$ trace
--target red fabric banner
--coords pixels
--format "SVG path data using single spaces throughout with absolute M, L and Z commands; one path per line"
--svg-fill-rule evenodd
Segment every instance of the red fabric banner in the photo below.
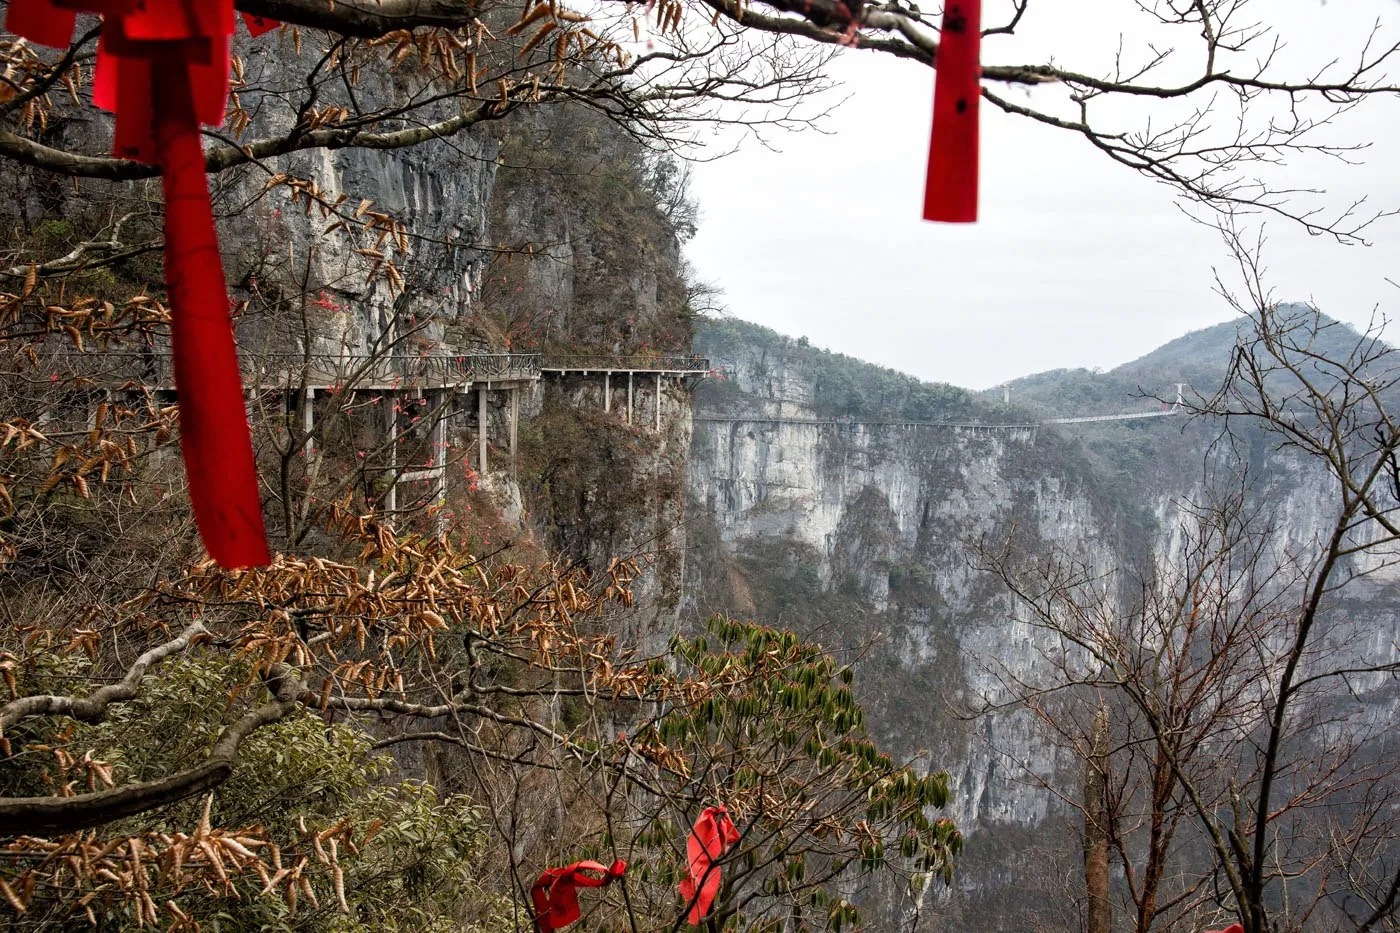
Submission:
M 610 867 L 594 861 L 580 861 L 563 868 L 551 868 L 541 874 L 531 890 L 537 933 L 551 933 L 577 921 L 581 915 L 577 887 L 602 887 L 623 876 L 627 866 L 625 861 L 617 860 Z M 602 877 L 594 877 L 591 873 L 597 873 Z
M 204 156 L 189 83 L 164 80 L 156 82 L 156 120 L 165 202 L 166 282 L 174 313 L 172 342 L 183 450 L 195 516 L 210 555 L 223 567 L 263 565 L 269 561 L 250 432 L 248 426 L 227 295 L 204 169 Z
M 240 14 L 250 34 L 255 37 L 278 28 L 283 25 L 278 21 L 261 16 L 241 12 Z
M 210 556 L 225 568 L 259 565 L 269 562 L 250 432 L 247 423 L 228 298 L 205 173 L 199 124 L 222 124 L 228 95 L 229 41 L 235 23 L 233 0 L 11 0 L 5 25 L 10 31 L 47 45 L 66 46 L 71 40 L 75 12 L 98 13 L 104 18 L 93 88 L 94 104 L 115 111 L 114 155 L 161 165 L 165 198 L 166 284 L 173 315 L 172 340 L 183 452 L 196 522 Z
M 47 0 L 30 0 L 26 2 L 11 0 L 6 14 L 5 27 L 10 33 L 50 47 L 68 47 L 76 20 L 76 11 L 61 8 Z
M 707 807 L 697 820 L 687 841 L 688 875 L 679 882 L 680 894 L 690 906 L 687 922 L 698 926 L 709 911 L 721 887 L 721 868 L 715 864 L 740 837 L 725 806 Z
M 949 222 L 973 222 L 977 219 L 978 191 L 980 72 L 980 0 L 946 0 L 936 60 L 933 123 L 928 162 L 923 218 L 927 220 Z

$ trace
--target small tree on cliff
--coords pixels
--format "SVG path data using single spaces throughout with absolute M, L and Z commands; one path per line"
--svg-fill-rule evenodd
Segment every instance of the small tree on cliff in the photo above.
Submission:
M 1394 353 L 1374 331 L 1357 336 L 1308 309 L 1274 304 L 1264 289 L 1256 254 L 1227 232 L 1247 285 L 1246 299 L 1227 298 L 1250 317 L 1222 390 L 1195 403 L 1198 416 L 1221 420 L 1223 434 L 1208 458 L 1205 485 L 1195 500 L 1177 503 L 1175 547 L 1138 572 L 1100 567 L 1071 555 L 1021 555 L 1010 542 L 981 548 L 985 565 L 1009 587 L 1020 615 L 1049 638 L 1038 671 L 1002 680 L 1090 770 L 1082 795 L 1067 789 L 1060 797 L 1084 813 L 1089 916 L 1104 930 L 1106 894 L 1117 926 L 1145 932 L 1237 919 L 1248 933 L 1318 929 L 1393 930 L 1400 921 L 1400 829 L 1394 808 L 1400 773 L 1389 747 L 1394 723 L 1385 712 L 1398 669 L 1392 641 L 1364 628 L 1344 604 L 1349 593 L 1393 569 L 1400 536 L 1400 424 L 1391 413 L 1400 379 Z M 1302 538 L 1272 515 L 1269 495 L 1289 494 L 1299 478 L 1320 480 L 1322 521 L 1317 538 Z M 1273 450 L 1301 457 L 1282 479 L 1241 455 L 1254 447 L 1247 430 L 1269 439 Z M 1110 895 L 1102 861 L 1111 857 L 1121 876 Z

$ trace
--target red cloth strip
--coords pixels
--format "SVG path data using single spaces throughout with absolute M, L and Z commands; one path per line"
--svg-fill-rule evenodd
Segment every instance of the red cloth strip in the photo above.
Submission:
M 176 52 L 151 64 L 162 78 L 154 82 L 154 114 L 165 200 L 166 284 L 173 311 L 173 351 L 183 452 L 195 518 L 209 555 L 223 567 L 261 566 L 269 561 L 250 432 L 248 427 L 228 301 L 206 178 L 199 128 L 189 81 L 180 79 L 180 71 L 187 67 Z
M 950 222 L 973 222 L 977 219 L 978 185 L 980 74 L 980 0 L 946 0 L 936 61 L 933 126 L 930 145 L 923 218 L 927 220 Z
M 577 887 L 602 887 L 623 876 L 626 869 L 626 861 L 618 860 L 608 867 L 594 861 L 580 861 L 563 868 L 551 868 L 541 874 L 531 890 L 537 933 L 551 933 L 578 920 L 581 914 L 577 891 Z M 590 873 L 598 873 L 602 877 L 593 877 Z
M 60 8 L 48 0 L 11 0 L 6 14 L 5 29 L 11 33 L 42 45 L 63 48 L 69 46 L 76 19 L 76 12 Z
M 153 101 L 152 63 L 148 58 L 115 58 L 116 86 L 116 118 L 114 122 L 113 154 L 118 157 L 155 164 L 160 158 L 155 132 Z M 173 80 L 168 75 L 162 83 Z
M 231 35 L 234 27 L 234 13 L 233 0 L 142 0 L 131 12 L 121 18 L 125 34 L 132 40 L 166 41 Z
M 244 12 L 239 12 L 251 36 L 256 37 L 280 27 L 282 23 L 278 21 Z
M 95 106 L 110 111 L 116 111 L 118 104 L 117 99 L 119 79 L 117 73 L 119 67 L 118 60 L 106 51 L 106 40 L 104 36 L 99 42 L 93 76 L 92 93 L 92 101 Z
M 679 882 L 680 894 L 690 906 L 688 923 L 698 926 L 709 911 L 721 887 L 721 868 L 715 864 L 740 837 L 725 806 L 705 808 L 697 820 L 687 841 L 688 875 Z
M 90 13 L 109 18 L 125 16 L 135 9 L 142 0 L 51 0 L 54 5 L 80 13 Z
M 223 123 L 228 101 L 229 36 L 220 35 L 167 42 L 133 41 L 116 22 L 106 29 L 100 43 L 94 81 L 93 100 L 96 105 L 114 111 L 117 116 L 116 136 L 123 141 L 114 146 L 114 155 L 154 163 L 156 158 L 129 154 L 132 150 L 146 152 L 153 150 L 154 140 L 148 145 L 133 145 L 133 140 L 150 139 L 149 90 L 143 90 L 148 100 L 144 105 L 133 102 L 134 109 L 128 111 L 122 102 L 126 97 L 117 93 L 114 106 L 111 82 L 120 87 L 128 72 L 119 64 L 114 66 L 109 59 L 115 58 L 120 62 L 140 62 L 144 67 L 143 76 L 132 73 L 132 80 L 144 89 L 153 60 L 177 50 L 184 64 L 183 70 L 191 86 L 196 115 L 200 123 L 218 126 Z M 176 78 L 177 74 L 161 75 L 166 80 Z M 108 72 L 117 75 L 114 83 Z
M 5 26 L 15 33 L 48 45 L 65 46 L 70 41 L 76 11 L 102 14 L 103 30 L 93 88 L 94 104 L 115 111 L 114 155 L 161 165 L 165 198 L 166 282 L 173 315 L 172 338 L 183 452 L 196 522 L 210 556 L 225 568 L 258 565 L 269 562 L 250 431 L 247 422 L 228 300 L 207 183 L 199 126 L 223 123 L 228 91 L 229 39 L 235 24 L 233 0 L 11 0 Z

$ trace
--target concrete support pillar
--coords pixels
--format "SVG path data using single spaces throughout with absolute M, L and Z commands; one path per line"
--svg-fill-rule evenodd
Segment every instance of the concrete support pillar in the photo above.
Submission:
M 604 393 L 604 409 L 605 413 L 610 412 L 611 408 L 610 372 L 605 372 Z
M 486 386 L 479 386 L 477 390 L 478 394 L 478 444 L 479 448 L 478 473 L 484 478 L 488 469 L 488 424 Z
M 302 393 L 301 414 L 302 429 L 307 438 L 304 447 L 304 456 L 308 462 L 314 459 L 316 452 L 312 432 L 314 425 L 314 403 L 317 389 L 310 387 L 305 387 Z
M 662 414 L 662 375 L 658 372 L 656 375 L 655 423 L 655 427 L 658 432 L 661 430 Z
M 517 385 L 510 390 L 509 439 L 509 450 L 511 470 L 513 475 L 517 470 L 517 457 L 519 410 L 519 396 L 520 390 Z
M 632 420 L 634 401 L 634 372 L 628 371 L 627 396 L 626 423 L 631 424 Z
M 433 500 L 436 530 L 440 534 L 445 530 L 446 480 L 446 452 L 447 424 L 451 411 L 449 404 L 450 398 L 448 391 L 438 391 L 431 394 L 430 409 L 436 413 L 430 434 L 430 459 L 435 474 Z

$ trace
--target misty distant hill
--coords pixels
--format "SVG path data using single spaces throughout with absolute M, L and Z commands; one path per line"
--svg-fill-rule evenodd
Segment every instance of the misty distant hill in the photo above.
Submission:
M 1222 381 L 1239 337 L 1239 330 L 1248 323 L 1242 319 L 1222 323 L 1181 336 L 1141 357 L 1110 370 L 1056 369 L 1026 376 L 1010 382 L 1012 405 L 1027 409 L 1040 417 L 1068 417 L 1152 408 L 1157 399 L 1174 399 L 1177 383 L 1183 383 L 1201 393 L 1210 394 Z M 986 399 L 1001 395 L 1000 388 L 981 393 Z
M 1152 410 L 1175 399 L 1178 384 L 1207 398 L 1222 384 L 1248 319 L 1239 317 L 1177 337 L 1139 358 L 1108 370 L 1079 368 L 1049 370 L 1010 381 L 1010 405 L 1004 404 L 1002 387 L 974 392 L 943 383 L 925 381 L 904 373 L 810 345 L 806 339 L 783 335 L 769 328 L 734 318 L 703 320 L 697 328 L 694 349 L 723 369 L 728 362 L 744 356 L 780 358 L 812 374 L 810 407 L 820 414 L 873 420 L 1025 422 L 1056 418 Z M 1320 315 L 1325 327 L 1314 348 L 1335 359 L 1344 359 L 1361 335 L 1348 325 Z M 701 409 L 743 407 L 735 388 L 718 381 L 703 387 L 698 399 Z M 1131 422 L 1104 426 L 1101 430 L 1129 436 L 1147 429 L 1159 434 L 1162 426 Z M 1285 304 L 1283 309 L 1299 315 L 1315 314 L 1303 303 Z
M 1106 371 L 1083 369 L 1060 369 L 1030 375 L 1010 382 L 1012 405 L 1033 413 L 1038 417 L 1069 417 L 1089 414 L 1151 409 L 1160 400 L 1172 400 L 1178 383 L 1207 398 L 1219 388 L 1226 375 L 1243 330 L 1248 337 L 1250 324 L 1243 316 L 1212 326 L 1185 334 L 1132 361 Z M 1345 359 L 1361 336 L 1354 328 L 1323 315 L 1316 315 L 1325 327 L 1318 335 L 1313 348 L 1334 359 Z M 1286 313 L 1311 316 L 1316 313 L 1303 303 L 1291 303 L 1280 306 Z M 1000 398 L 1000 388 L 980 393 L 982 399 Z

